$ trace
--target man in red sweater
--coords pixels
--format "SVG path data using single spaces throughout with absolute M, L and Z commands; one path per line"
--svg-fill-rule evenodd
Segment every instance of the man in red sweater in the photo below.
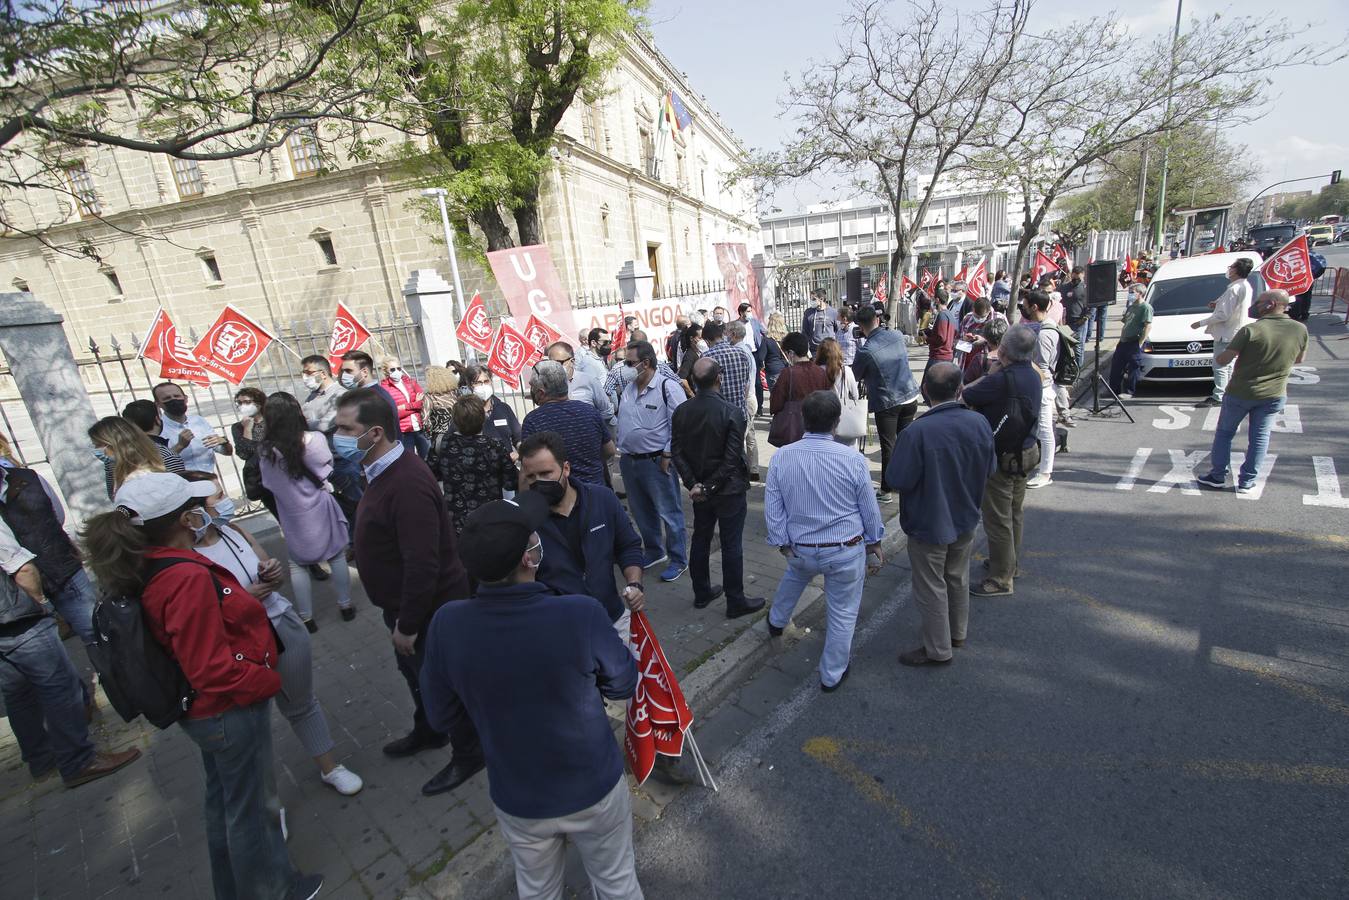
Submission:
M 444 603 L 471 596 L 467 576 L 456 549 L 454 533 L 440 487 L 428 466 L 414 453 L 405 452 L 396 418 L 385 398 L 371 387 L 350 391 L 338 400 L 333 441 L 335 453 L 362 465 L 367 485 L 357 510 L 353 543 L 362 581 L 373 604 L 382 609 L 385 625 L 390 629 L 398 667 L 407 683 L 415 704 L 413 731 L 382 748 L 391 757 L 408 757 L 424 749 L 452 744 L 452 760 L 421 788 L 428 796 L 452 790 L 485 766 L 479 738 L 468 715 L 452 717 L 456 723 L 449 735 L 435 731 L 427 722 L 420 690 L 420 672 L 424 658 L 426 629 L 435 611 Z

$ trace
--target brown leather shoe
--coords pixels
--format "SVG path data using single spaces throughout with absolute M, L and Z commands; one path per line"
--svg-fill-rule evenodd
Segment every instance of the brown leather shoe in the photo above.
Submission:
M 135 748 L 131 749 L 117 753 L 96 752 L 94 756 L 82 770 L 71 777 L 63 779 L 66 787 L 71 788 L 90 782 L 111 774 L 141 757 L 141 751 Z

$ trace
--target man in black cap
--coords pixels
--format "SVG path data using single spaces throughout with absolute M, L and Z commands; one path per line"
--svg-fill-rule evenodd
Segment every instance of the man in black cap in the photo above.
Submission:
M 428 720 L 438 731 L 450 731 L 466 709 L 481 736 L 489 777 L 489 788 L 501 832 L 512 852 L 520 897 L 548 897 L 561 895 L 568 839 L 577 847 L 597 898 L 641 898 L 633 851 L 631 803 L 622 760 L 605 711 L 604 699 L 623 700 L 633 695 L 639 682 L 634 658 L 612 627 L 604 607 L 592 596 L 555 594 L 536 579 L 545 549 L 538 532 L 551 514 L 545 499 L 537 492 L 524 491 L 513 500 L 494 501 L 478 508 L 467 518 L 460 545 L 465 564 L 480 586 L 472 599 L 440 607 L 429 626 L 421 684 Z

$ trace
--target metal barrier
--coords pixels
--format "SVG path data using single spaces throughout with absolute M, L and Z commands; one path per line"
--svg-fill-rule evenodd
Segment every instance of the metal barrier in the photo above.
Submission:
M 126 404 L 135 399 L 151 399 L 152 386 L 166 380 L 155 376 L 158 366 L 139 357 L 141 335 L 133 334 L 125 344 L 112 334 L 105 346 L 92 336 L 87 341 L 88 356 L 76 360 L 97 416 L 119 415 Z M 254 386 L 268 393 L 288 391 L 302 400 L 307 393 L 300 381 L 300 358 L 313 354 L 326 355 L 331 333 L 331 322 L 317 320 L 293 323 L 276 331 L 277 341 L 268 347 L 241 387 Z M 387 317 L 379 313 L 365 323 L 371 332 L 371 343 L 365 348 L 377 361 L 381 355 L 396 355 L 408 371 L 423 381 L 426 362 L 422 357 L 418 323 L 407 317 Z M 9 379 L 9 367 L 0 365 L 0 420 L 14 450 L 16 461 L 27 467 L 36 467 L 46 475 L 46 459 L 23 402 L 17 396 Z M 208 385 L 179 384 L 189 395 L 192 410 L 216 426 L 218 433 L 233 440 L 230 427 L 237 419 L 233 398 L 238 389 L 214 379 Z M 245 502 L 242 481 L 242 462 L 236 454 L 229 457 L 216 456 L 217 469 L 227 492 L 237 500 L 241 513 L 259 511 L 262 505 Z M 193 331 L 188 334 L 194 345 L 199 336 Z
M 1332 270 L 1328 269 L 1323 275 L 1334 272 L 1333 287 L 1330 293 L 1331 299 L 1329 311 L 1332 315 L 1334 313 L 1336 300 L 1344 300 L 1346 309 L 1344 324 L 1349 325 L 1349 268 L 1339 267 Z

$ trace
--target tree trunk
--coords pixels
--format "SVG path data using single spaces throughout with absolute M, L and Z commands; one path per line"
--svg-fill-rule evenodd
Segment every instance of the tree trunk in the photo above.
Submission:
M 488 251 L 506 249 L 516 246 L 514 238 L 499 211 L 493 207 L 476 210 L 471 214 L 471 218 L 483 233 L 486 239 Z
M 909 330 L 905 327 L 909 324 L 902 316 L 903 308 L 902 275 L 907 275 L 907 262 L 912 254 L 912 245 L 907 228 L 901 225 L 901 210 L 898 204 L 892 204 L 892 218 L 894 222 L 895 250 L 891 253 L 888 278 L 888 295 L 887 308 L 892 326 L 909 335 Z
M 539 193 L 537 183 L 517 193 L 518 206 L 513 211 L 521 246 L 527 246 L 545 243 L 539 213 Z

